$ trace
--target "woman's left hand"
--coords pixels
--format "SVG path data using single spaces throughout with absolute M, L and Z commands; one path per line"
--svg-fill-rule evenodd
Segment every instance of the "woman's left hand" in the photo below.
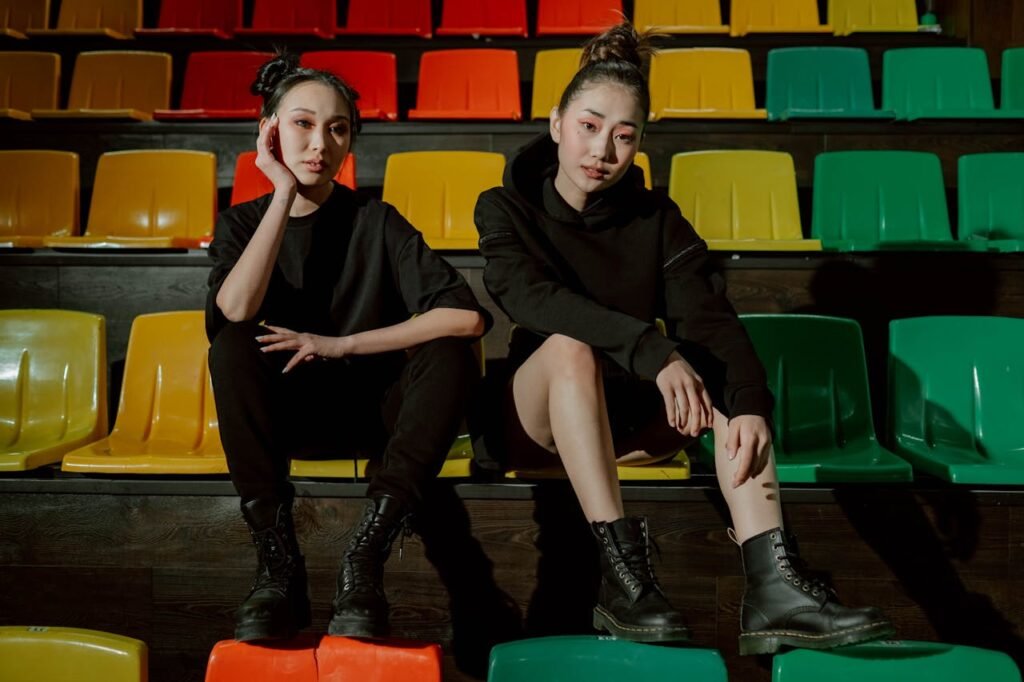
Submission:
M 739 415 L 729 420 L 728 428 L 727 453 L 730 460 L 739 459 L 732 481 L 733 488 L 738 487 L 751 478 L 756 476 L 766 467 L 768 454 L 771 444 L 771 434 L 766 421 L 763 417 L 754 415 Z
M 259 336 L 255 339 L 264 345 L 260 350 L 264 352 L 292 350 L 296 352 L 281 372 L 286 373 L 301 363 L 322 359 L 340 358 L 346 355 L 345 337 L 331 337 L 297 332 L 281 327 L 266 325 L 273 333 Z

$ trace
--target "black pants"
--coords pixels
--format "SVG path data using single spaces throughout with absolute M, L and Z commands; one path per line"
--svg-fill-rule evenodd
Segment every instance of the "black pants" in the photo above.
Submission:
M 419 503 L 425 485 L 438 474 L 463 419 L 469 399 L 479 379 L 479 369 L 468 341 L 446 337 L 423 344 L 405 363 L 378 362 L 372 357 L 305 363 L 284 374 L 280 373 L 292 353 L 288 351 L 263 353 L 254 337 L 269 332 L 255 322 L 228 323 L 214 338 L 208 356 L 222 441 L 231 477 L 243 503 L 255 499 L 290 504 L 295 492 L 288 478 L 290 457 L 316 457 L 339 458 L 370 455 L 376 459 L 367 496 L 392 495 L 412 509 Z

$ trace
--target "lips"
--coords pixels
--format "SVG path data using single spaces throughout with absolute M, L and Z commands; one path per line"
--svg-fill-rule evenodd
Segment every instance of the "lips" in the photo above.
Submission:
M 311 161 L 306 161 L 302 163 L 306 168 L 312 172 L 317 173 L 322 172 L 326 168 L 326 164 L 321 160 L 315 160 Z
M 588 178 L 598 180 L 604 179 L 608 174 L 608 172 L 603 170 L 584 166 L 581 166 L 583 171 Z

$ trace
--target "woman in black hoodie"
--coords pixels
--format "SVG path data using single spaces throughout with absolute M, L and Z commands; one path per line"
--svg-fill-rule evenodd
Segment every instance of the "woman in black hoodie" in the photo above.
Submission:
M 650 48 L 630 25 L 622 24 L 591 40 L 585 47 L 580 68 L 550 116 L 550 130 L 525 147 L 508 165 L 503 186 L 482 193 L 474 213 L 486 266 L 483 281 L 498 304 L 517 325 L 508 355 L 515 374 L 507 389 L 505 434 L 511 465 L 529 466 L 558 454 L 601 548 L 602 583 L 594 616 L 594 626 L 637 641 L 688 640 L 689 628 L 658 587 L 650 559 L 646 519 L 625 516 L 616 474 L 616 457 L 633 461 L 673 452 L 707 428 L 715 430 L 717 478 L 729 506 L 747 578 L 741 616 L 740 653 L 771 653 L 783 645 L 825 648 L 891 635 L 891 623 L 876 609 L 851 609 L 839 605 L 830 589 L 803 573 L 783 528 L 769 426 L 773 403 L 762 365 L 725 294 L 723 277 L 712 267 L 705 245 L 669 198 L 643 189 L 642 171 L 632 165 L 650 108 L 650 96 L 642 67 Z M 659 318 L 666 324 L 664 335 L 655 324 Z

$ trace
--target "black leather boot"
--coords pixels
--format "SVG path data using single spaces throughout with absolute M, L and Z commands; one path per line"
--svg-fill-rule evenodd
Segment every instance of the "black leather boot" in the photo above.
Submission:
M 389 633 L 389 607 L 383 588 L 383 568 L 396 537 L 407 528 L 408 513 L 398 500 L 388 495 L 382 495 L 368 504 L 361 521 L 352 536 L 342 559 L 333 614 L 328 631 L 330 635 L 356 637 L 386 637 Z
M 650 543 L 646 520 L 640 517 L 628 517 L 611 522 L 592 522 L 592 529 L 599 542 L 602 578 L 597 605 L 594 610 L 593 625 L 621 639 L 644 642 L 689 641 L 690 633 L 681 614 L 668 602 L 655 577 L 650 555 Z
M 257 573 L 248 596 L 236 612 L 235 640 L 246 641 L 290 638 L 311 622 L 306 572 L 304 560 L 299 551 L 289 505 L 254 500 L 242 505 L 242 512 L 257 550 L 258 562 Z
M 741 611 L 741 633 L 739 639 L 740 655 L 774 653 L 784 646 L 825 649 L 891 636 L 895 632 L 891 622 L 876 608 L 848 608 L 839 603 L 833 590 L 819 580 L 807 576 L 791 539 L 778 527 L 746 540 L 741 546 L 746 585 Z

